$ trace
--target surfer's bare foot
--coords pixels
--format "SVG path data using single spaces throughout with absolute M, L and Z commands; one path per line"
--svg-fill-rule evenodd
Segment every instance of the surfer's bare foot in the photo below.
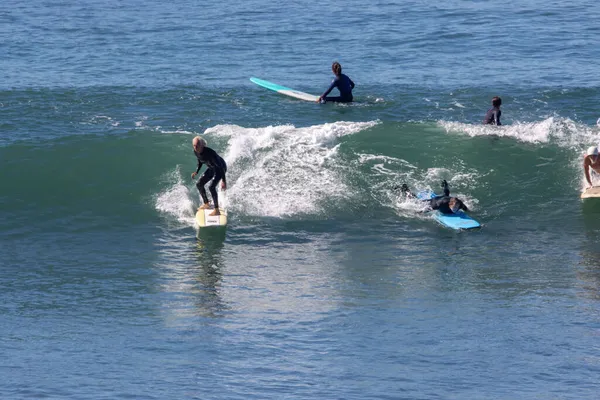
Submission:
M 210 203 L 205 203 L 199 207 L 198 210 L 200 210 L 209 209 L 210 207 Z
M 210 216 L 219 216 L 220 214 L 220 212 L 219 208 L 215 208 L 209 215 Z

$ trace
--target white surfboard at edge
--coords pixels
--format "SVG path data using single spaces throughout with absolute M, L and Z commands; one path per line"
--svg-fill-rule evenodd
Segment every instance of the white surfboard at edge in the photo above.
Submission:
M 215 210 L 211 208 L 212 209 L 208 209 L 198 210 L 196 214 L 196 222 L 200 228 L 214 226 L 227 226 L 227 212 L 224 208 L 220 210 L 220 215 L 216 216 L 209 216 Z
M 581 197 L 582 199 L 591 198 L 600 198 L 600 186 L 593 186 L 585 189 L 583 193 L 581 193 Z

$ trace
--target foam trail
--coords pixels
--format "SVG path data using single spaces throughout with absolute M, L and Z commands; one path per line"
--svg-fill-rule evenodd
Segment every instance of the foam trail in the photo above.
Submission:
M 344 167 L 338 162 L 339 138 L 357 133 L 376 125 L 376 121 L 369 122 L 338 122 L 306 127 L 297 128 L 291 125 L 271 126 L 260 128 L 245 128 L 233 125 L 219 125 L 205 130 L 207 135 L 223 136 L 228 138 L 228 145 L 224 156 L 228 165 L 228 186 L 227 194 L 233 211 L 249 215 L 277 217 L 322 213 L 326 205 L 341 199 L 347 199 L 351 192 L 344 182 Z
M 166 180 L 172 184 L 156 196 L 155 204 L 155 208 L 159 211 L 173 217 L 178 221 L 184 224 L 192 226 L 195 224 L 195 207 L 191 195 L 190 190 L 183 182 L 179 167 L 166 176 Z
M 600 139 L 600 132 L 596 129 L 590 127 L 567 118 L 551 117 L 539 122 L 527 123 L 516 122 L 515 124 L 498 126 L 478 124 L 468 124 L 456 122 L 440 121 L 437 123 L 449 133 L 461 133 L 466 134 L 472 137 L 483 136 L 510 137 L 522 142 L 538 144 L 556 143 L 562 147 L 580 150 L 586 147 L 588 143 L 597 143 Z

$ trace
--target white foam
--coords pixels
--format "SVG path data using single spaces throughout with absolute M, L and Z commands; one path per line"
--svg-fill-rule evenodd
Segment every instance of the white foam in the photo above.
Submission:
M 135 126 L 138 127 L 143 127 L 145 123 L 148 119 L 148 116 L 139 116 L 140 120 L 139 121 L 135 121 Z
M 351 135 L 376 125 L 376 121 L 368 122 L 340 122 L 297 128 L 291 125 L 273 126 L 258 128 L 246 128 L 234 125 L 218 125 L 206 130 L 204 134 L 228 138 L 227 150 L 223 154 L 228 166 L 228 187 L 227 194 L 233 210 L 249 215 L 279 217 L 322 212 L 327 202 L 331 202 L 348 197 L 349 190 L 344 181 L 343 166 L 338 160 L 339 143 L 337 139 L 347 135 Z
M 359 153 L 359 162 L 363 164 L 372 161 L 382 161 L 391 164 L 401 165 L 413 169 L 417 169 L 417 167 L 413 165 L 406 160 L 388 156 L 367 154 Z
M 468 188 L 476 187 L 477 183 L 484 175 L 478 173 L 474 170 L 469 170 L 462 164 L 451 169 L 445 168 L 429 168 L 426 172 L 424 181 L 430 184 L 437 185 L 445 178 L 451 186 L 458 187 L 470 187 Z
M 516 123 L 509 125 L 498 126 L 486 125 L 474 125 L 454 122 L 440 121 L 439 124 L 449 133 L 455 133 L 466 134 L 472 137 L 481 136 L 491 136 L 510 137 L 522 142 L 545 145 L 552 144 L 572 151 L 574 155 L 571 164 L 572 170 L 581 172 L 581 191 L 585 188 L 586 184 L 581 167 L 582 158 L 586 148 L 592 145 L 597 145 L 600 141 L 600 130 L 595 127 L 576 122 L 568 118 L 550 117 L 539 122 L 529 123 Z M 553 162 L 553 160 L 545 160 L 542 165 Z
M 524 142 L 535 143 L 548 143 L 550 136 L 550 128 L 552 124 L 552 117 L 539 123 L 528 123 L 524 124 L 518 123 L 510 125 L 497 126 L 480 124 L 476 125 L 462 123 L 458 122 L 440 121 L 439 124 L 449 133 L 459 133 L 466 134 L 472 137 L 483 136 L 488 136 L 511 137 Z
M 475 124 L 468 124 L 456 122 L 442 121 L 437 123 L 449 133 L 457 133 L 466 134 L 472 137 L 483 136 L 510 137 L 520 141 L 528 143 L 542 144 L 555 142 L 562 147 L 580 149 L 585 147 L 589 143 L 594 143 L 600 140 L 599 132 L 591 128 L 584 124 L 578 123 L 568 118 L 550 117 L 539 122 L 527 123 L 516 122 L 510 125 L 495 126 L 491 125 Z
M 183 182 L 179 168 L 178 166 L 175 170 L 165 176 L 165 180 L 168 184 L 167 188 L 156 196 L 155 205 L 157 210 L 174 218 L 178 221 L 187 225 L 194 225 L 195 221 L 195 207 L 192 199 L 190 190 Z M 196 190 L 194 185 L 193 189 Z
M 197 135 L 197 133 L 192 131 L 182 130 L 184 129 L 177 129 L 173 130 L 161 130 L 161 133 L 172 134 L 176 134 L 195 135 L 193 136 Z
M 398 196 L 392 206 L 396 211 L 397 214 L 403 217 L 408 218 L 426 218 L 427 216 L 423 211 L 427 210 L 426 204 L 422 201 L 415 198 L 407 198 L 409 197 Z
M 96 115 L 91 118 L 88 122 L 90 124 L 108 124 L 111 126 L 116 127 L 120 125 L 120 122 L 113 119 L 112 117 L 104 115 Z

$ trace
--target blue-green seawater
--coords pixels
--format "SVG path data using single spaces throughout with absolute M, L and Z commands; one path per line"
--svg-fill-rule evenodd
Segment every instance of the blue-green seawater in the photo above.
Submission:
M 32 0 L 7 2 L 0 9 L 0 399 L 593 399 L 600 391 L 600 201 L 579 199 L 584 183 L 581 165 L 584 149 L 600 142 L 600 76 L 597 65 L 600 42 L 600 7 L 596 1 L 451 1 L 440 4 L 416 1 L 223 2 L 110 0 L 78 2 Z M 197 167 L 190 140 L 199 134 L 228 161 L 228 189 L 221 197 L 229 212 L 228 228 L 198 229 L 193 216 L 200 199 L 190 175 Z M 406 182 L 414 189 L 438 189 L 443 178 L 483 225 L 479 231 L 455 232 L 440 226 L 414 202 L 399 199 L 394 187 Z M 291 99 L 251 84 L 251 75 L 314 94 L 322 93 L 332 78 L 330 66 L 335 59 L 356 83 L 354 105 L 314 104 Z M 494 95 L 502 96 L 503 127 L 481 126 L 482 117 Z

